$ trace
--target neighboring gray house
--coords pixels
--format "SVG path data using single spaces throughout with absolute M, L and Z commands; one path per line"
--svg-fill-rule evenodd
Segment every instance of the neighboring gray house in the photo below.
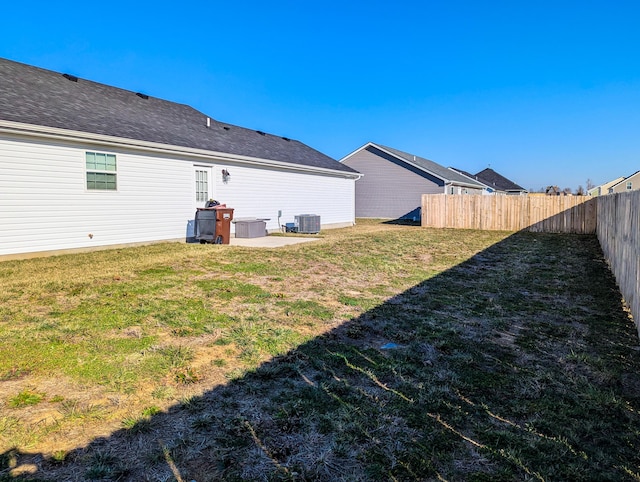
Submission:
M 321 217 L 322 228 L 354 225 L 355 219 L 355 182 L 360 173 L 298 141 L 217 121 L 192 107 L 0 58 L 0 257 L 16 256 L 39 252 L 55 252 L 169 240 L 184 240 L 193 234 L 193 221 L 196 210 L 212 198 L 234 209 L 234 217 L 267 218 L 267 230 L 279 230 L 279 223 L 293 222 L 297 214 L 315 214 Z
M 481 194 L 484 188 L 480 183 L 427 159 L 392 148 L 370 142 L 341 159 L 341 163 L 362 173 L 363 177 L 356 182 L 356 217 L 373 218 L 407 219 L 418 220 L 420 216 L 421 196 L 425 194 Z

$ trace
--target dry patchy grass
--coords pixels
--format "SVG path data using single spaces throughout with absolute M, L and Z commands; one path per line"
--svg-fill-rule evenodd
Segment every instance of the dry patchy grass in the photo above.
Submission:
M 35 480 L 327 480 L 638 480 L 639 467 L 640 395 L 638 338 L 593 237 L 435 230 L 362 221 L 357 227 L 326 232 L 317 243 L 274 249 L 172 244 L 0 264 L 0 454 L 0 481 L 23 477 Z

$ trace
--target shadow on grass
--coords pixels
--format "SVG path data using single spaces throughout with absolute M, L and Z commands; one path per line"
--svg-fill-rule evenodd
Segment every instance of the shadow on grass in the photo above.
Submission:
M 254 371 L 172 408 L 168 413 L 157 414 L 54 460 L 51 456 L 10 451 L 0 456 L 0 480 L 14 480 L 8 469 L 31 471 L 30 480 L 172 480 L 201 482 L 219 480 L 456 480 L 485 481 L 540 480 L 638 480 L 640 475 L 640 355 L 635 327 L 622 307 L 619 293 L 594 236 L 519 233 L 489 248 L 457 266 L 415 286 L 336 329 L 260 366 Z
M 388 220 L 389 221 L 384 221 L 383 224 L 395 225 L 406 226 L 412 226 L 417 227 L 421 225 L 419 218 L 415 221 L 411 219 L 399 218 L 398 219 Z

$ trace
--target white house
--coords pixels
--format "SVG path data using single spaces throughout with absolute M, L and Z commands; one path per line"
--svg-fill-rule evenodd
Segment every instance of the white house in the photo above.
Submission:
M 234 209 L 234 218 L 251 217 L 268 218 L 267 229 L 273 231 L 300 214 L 315 214 L 321 217 L 322 228 L 347 226 L 355 223 L 355 180 L 360 176 L 356 171 L 297 141 L 220 122 L 188 106 L 7 60 L 0 58 L 0 257 L 172 240 L 185 240 L 190 236 L 196 209 L 212 198 Z

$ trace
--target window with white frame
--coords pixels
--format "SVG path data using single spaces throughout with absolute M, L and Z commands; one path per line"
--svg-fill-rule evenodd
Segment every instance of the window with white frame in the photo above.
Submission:
M 116 156 L 112 154 L 93 152 L 86 152 L 86 185 L 88 190 L 102 190 L 113 191 L 117 190 L 117 171 Z
M 195 173 L 196 177 L 195 181 L 196 185 L 195 184 L 196 198 L 196 202 L 207 202 L 209 195 L 208 173 L 206 170 L 202 170 L 196 169 Z
M 632 190 L 632 181 L 628 181 L 626 184 L 626 190 Z

